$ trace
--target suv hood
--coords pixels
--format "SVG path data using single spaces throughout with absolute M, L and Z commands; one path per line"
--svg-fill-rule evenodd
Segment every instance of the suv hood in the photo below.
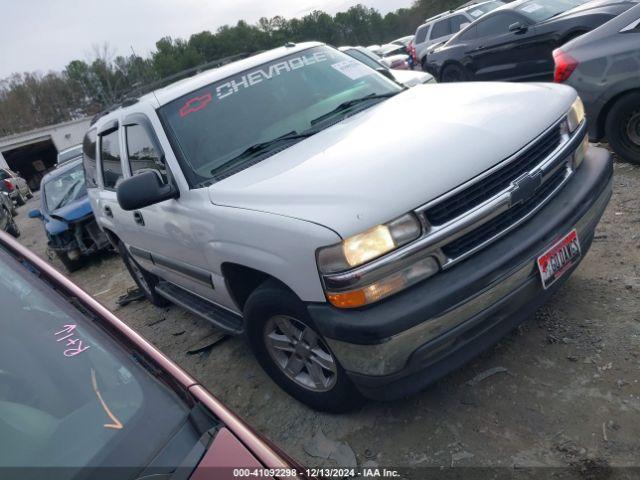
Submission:
M 211 202 L 218 205 L 257 210 L 297 218 L 323 225 L 346 237 L 392 219 L 434 199 L 476 176 L 521 149 L 567 112 L 576 95 L 572 88 L 558 84 L 474 83 L 417 86 L 338 123 L 208 188 Z

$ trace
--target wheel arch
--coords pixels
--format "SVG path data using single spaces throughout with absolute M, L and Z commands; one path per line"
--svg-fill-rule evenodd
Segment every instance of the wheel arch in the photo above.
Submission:
M 265 272 L 260 270 L 237 263 L 231 262 L 226 262 L 221 265 L 221 269 L 229 295 L 241 311 L 243 310 L 247 300 L 251 294 L 261 285 L 269 280 L 273 280 L 299 298 L 297 294 L 283 282 L 271 274 Z
M 104 228 L 102 228 L 109 241 L 113 247 L 117 249 L 120 242 L 120 240 L 118 236 L 112 230 L 102 227 Z

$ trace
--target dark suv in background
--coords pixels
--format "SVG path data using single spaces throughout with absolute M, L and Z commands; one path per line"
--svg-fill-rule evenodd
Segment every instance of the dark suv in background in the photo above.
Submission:
M 552 80 L 554 68 L 552 51 L 564 43 L 601 25 L 635 5 L 637 1 L 595 0 L 586 3 L 582 0 L 516 0 L 489 13 L 471 24 L 447 42 L 429 53 L 426 68 L 441 82 L 476 80 Z

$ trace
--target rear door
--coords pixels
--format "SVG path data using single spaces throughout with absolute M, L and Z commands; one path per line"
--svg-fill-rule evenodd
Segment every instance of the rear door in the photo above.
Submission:
M 530 74 L 530 65 L 532 61 L 530 57 L 534 50 L 532 41 L 535 32 L 524 17 L 509 11 L 502 11 L 479 20 L 476 26 L 476 32 L 477 40 L 473 49 L 468 54 L 474 67 L 476 78 L 480 80 L 506 80 L 524 77 Z M 519 23 L 527 28 L 520 31 L 510 31 L 510 26 Z

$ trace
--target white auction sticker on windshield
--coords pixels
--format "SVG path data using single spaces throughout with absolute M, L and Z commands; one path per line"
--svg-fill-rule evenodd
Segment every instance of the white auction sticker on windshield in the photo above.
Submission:
M 472 17 L 477 18 L 481 16 L 482 16 L 483 12 L 480 10 L 472 10 L 474 11 L 470 11 L 469 13 Z
M 338 71 L 352 80 L 355 80 L 368 75 L 370 75 L 374 72 L 370 68 L 360 62 L 356 60 L 345 60 L 340 62 L 332 64 L 331 66 Z
M 525 12 L 530 13 L 534 12 L 543 8 L 541 5 L 534 3 L 532 3 L 530 4 L 526 5 L 520 9 Z

